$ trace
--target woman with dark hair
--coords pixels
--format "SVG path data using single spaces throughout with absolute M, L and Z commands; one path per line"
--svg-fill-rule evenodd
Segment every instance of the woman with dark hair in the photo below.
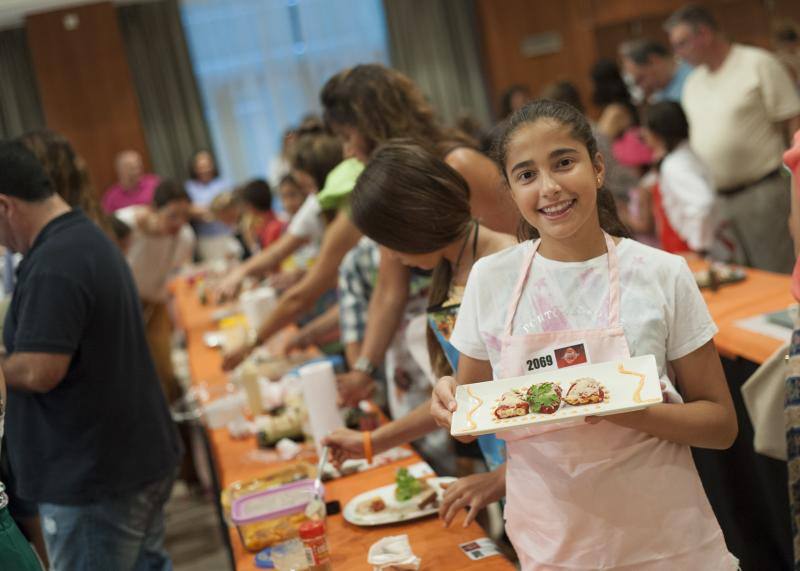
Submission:
M 511 233 L 515 231 L 519 218 L 502 186 L 498 173 L 488 158 L 475 149 L 459 133 L 442 127 L 417 86 L 405 75 L 380 65 L 361 65 L 341 72 L 328 81 L 321 94 L 326 121 L 345 143 L 345 148 L 368 163 L 374 148 L 392 139 L 403 138 L 421 146 L 456 170 L 468 184 L 471 214 L 492 230 Z M 383 360 L 387 349 L 395 336 L 409 299 L 410 270 L 393 256 L 381 255 L 376 286 L 371 297 L 360 356 L 353 365 L 353 370 L 341 379 L 340 387 L 343 398 L 353 402 L 370 394 L 374 388 L 373 374 Z
M 450 375 L 457 366 L 458 354 L 449 343 L 449 334 L 455 321 L 464 285 L 471 268 L 478 259 L 514 245 L 514 236 L 493 231 L 481 225 L 471 214 L 468 187 L 465 180 L 454 169 L 422 147 L 406 141 L 391 141 L 374 152 L 365 170 L 359 178 L 351 198 L 352 219 L 364 234 L 384 248 L 384 252 L 404 265 L 434 271 L 429 296 L 427 340 L 431 368 L 436 376 Z M 338 463 L 349 457 L 364 457 L 364 438 L 372 440 L 372 450 L 376 453 L 421 437 L 436 429 L 429 411 L 430 387 L 425 387 L 425 401 L 407 415 L 366 435 L 346 429 L 335 432 L 326 439 Z M 488 465 L 492 470 L 504 461 L 502 449 L 495 438 L 489 436 L 479 441 Z
M 198 242 L 197 246 L 200 259 L 205 260 L 227 257 L 231 252 L 239 251 L 241 247 L 237 244 L 230 226 L 217 219 L 211 211 L 211 206 L 215 198 L 225 192 L 231 191 L 232 187 L 229 181 L 221 177 L 215 160 L 211 152 L 206 149 L 201 149 L 192 154 L 188 163 L 188 179 L 185 183 L 186 190 L 192 200 L 193 210 L 193 226 L 197 236 Z
M 689 130 L 688 121 L 679 103 L 664 101 L 648 107 L 643 111 L 643 138 L 653 150 L 654 157 L 658 162 L 658 181 L 653 188 L 653 212 L 661 246 L 666 251 L 675 253 L 689 251 L 705 253 L 711 249 L 719 222 L 715 215 L 716 193 L 711 173 L 699 157 L 690 148 L 688 138 Z

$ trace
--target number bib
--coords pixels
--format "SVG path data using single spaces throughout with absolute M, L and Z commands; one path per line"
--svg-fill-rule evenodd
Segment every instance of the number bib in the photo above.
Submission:
M 540 372 L 587 364 L 591 363 L 587 347 L 583 340 L 566 346 L 553 347 L 530 356 L 525 362 L 525 369 L 529 372 Z

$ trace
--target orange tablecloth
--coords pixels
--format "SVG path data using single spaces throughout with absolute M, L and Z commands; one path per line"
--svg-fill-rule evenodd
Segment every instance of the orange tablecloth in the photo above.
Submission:
M 371 544 L 388 535 L 408 534 L 412 549 L 423 561 L 422 569 L 439 570 L 453 569 L 510 570 L 514 568 L 503 556 L 495 556 L 476 562 L 470 561 L 461 551 L 457 545 L 485 536 L 485 532 L 475 523 L 466 528 L 462 528 L 460 517 L 450 529 L 445 529 L 437 518 L 433 517 L 406 523 L 370 528 L 362 528 L 346 523 L 341 515 L 328 517 L 328 541 L 334 569 L 367 570 L 372 568 L 366 562 L 367 551 Z M 211 317 L 214 308 L 202 306 L 192 289 L 183 281 L 176 281 L 173 285 L 178 322 L 186 332 L 191 373 L 194 382 L 203 381 L 213 385 L 226 382 L 225 376 L 221 369 L 221 357 L 218 351 L 207 348 L 202 341 L 202 333 L 213 328 Z M 232 440 L 225 429 L 207 431 L 216 468 L 222 487 L 238 480 L 249 479 L 286 464 L 280 461 L 265 463 L 257 458 L 257 446 L 254 438 Z M 392 483 L 397 468 L 419 462 L 420 458 L 416 454 L 410 458 L 382 467 L 329 482 L 325 486 L 325 500 L 338 500 L 343 507 L 354 496 L 371 489 Z M 236 530 L 230 529 L 231 541 L 237 570 L 255 570 L 254 555 L 244 550 Z
M 706 289 L 702 290 L 711 314 L 720 330 L 714 341 L 719 352 L 723 357 L 734 358 L 740 357 L 761 364 L 781 346 L 781 341 L 737 326 L 736 321 L 761 314 L 785 309 L 794 302 L 790 292 L 790 276 L 753 269 L 745 269 L 747 277 L 743 282 L 722 286 L 716 293 Z M 704 262 L 689 260 L 690 266 L 694 271 L 704 267 Z M 785 343 L 790 339 L 788 331 Z

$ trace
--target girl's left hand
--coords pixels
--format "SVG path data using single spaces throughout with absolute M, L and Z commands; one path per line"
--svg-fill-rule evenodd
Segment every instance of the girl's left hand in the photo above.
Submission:
M 448 527 L 459 511 L 463 508 L 470 508 L 463 522 L 463 527 L 467 527 L 477 516 L 481 509 L 490 504 L 501 499 L 505 494 L 505 470 L 501 468 L 491 472 L 474 474 L 457 480 L 445 490 L 439 512 L 439 516 Z

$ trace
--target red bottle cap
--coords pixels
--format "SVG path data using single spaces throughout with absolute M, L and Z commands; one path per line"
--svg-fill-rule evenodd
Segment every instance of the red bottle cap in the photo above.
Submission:
M 325 535 L 325 529 L 323 521 L 307 521 L 300 525 L 299 530 L 299 535 L 301 539 L 311 539 Z

